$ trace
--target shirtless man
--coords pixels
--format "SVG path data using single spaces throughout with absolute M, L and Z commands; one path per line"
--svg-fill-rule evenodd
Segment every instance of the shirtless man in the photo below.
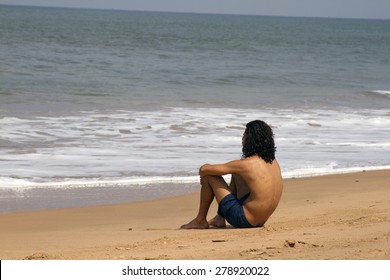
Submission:
M 248 123 L 242 139 L 243 150 L 243 155 L 241 160 L 236 160 L 223 164 L 205 164 L 199 169 L 199 173 L 201 180 L 201 186 L 200 203 L 198 215 L 191 221 L 180 228 L 184 229 L 206 229 L 210 226 L 223 227 L 226 225 L 225 218 L 233 227 L 240 228 L 246 228 L 263 226 L 276 208 L 281 197 L 283 185 L 280 168 L 275 156 L 275 148 L 272 129 L 263 121 L 256 120 Z M 207 217 L 209 208 L 215 196 L 218 203 L 218 215 L 208 222 Z M 232 174 L 232 179 L 229 186 L 221 175 Z

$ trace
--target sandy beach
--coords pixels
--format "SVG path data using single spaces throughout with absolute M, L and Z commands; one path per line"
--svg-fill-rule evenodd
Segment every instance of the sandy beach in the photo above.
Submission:
M 55 210 L 23 212 L 0 214 L 0 259 L 127 259 L 131 260 L 166 259 L 296 259 L 300 260 L 315 259 L 390 259 L 390 170 L 384 170 L 285 180 L 283 195 L 279 206 L 263 228 L 245 229 L 236 229 L 229 227 L 222 229 L 196 230 L 179 230 L 180 226 L 193 218 L 196 213 L 199 199 L 198 192 L 192 194 L 160 200 L 113 205 Z M 213 203 L 210 213 L 210 217 L 215 213 L 217 204 Z

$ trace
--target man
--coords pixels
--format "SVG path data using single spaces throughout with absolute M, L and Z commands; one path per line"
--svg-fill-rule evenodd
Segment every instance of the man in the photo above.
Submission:
M 180 228 L 185 229 L 206 229 L 210 226 L 223 227 L 226 225 L 225 218 L 233 227 L 240 228 L 246 228 L 263 226 L 276 208 L 281 197 L 283 185 L 280 168 L 275 156 L 276 149 L 274 142 L 272 129 L 263 121 L 256 120 L 248 123 L 242 139 L 242 149 L 243 155 L 241 160 L 236 160 L 223 164 L 205 164 L 199 169 L 199 173 L 201 180 L 201 186 L 200 203 L 198 215 L 191 221 Z M 207 217 L 209 208 L 215 196 L 218 203 L 218 215 L 208 222 Z M 232 179 L 229 187 L 221 175 L 232 174 Z

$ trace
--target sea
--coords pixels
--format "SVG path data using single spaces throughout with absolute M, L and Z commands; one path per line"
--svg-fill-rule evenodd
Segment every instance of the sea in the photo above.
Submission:
M 93 205 L 157 199 L 189 193 L 199 189 L 198 168 L 205 163 L 220 163 L 241 158 L 241 139 L 247 122 L 257 119 L 263 120 L 273 127 L 277 149 L 276 156 L 281 166 L 284 178 L 291 178 L 390 168 L 390 20 L 379 20 L 227 15 L 6 6 L 0 5 L 0 212 L 7 212 Z

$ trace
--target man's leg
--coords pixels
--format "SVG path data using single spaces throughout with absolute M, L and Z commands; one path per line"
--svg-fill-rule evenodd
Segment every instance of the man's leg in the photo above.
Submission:
M 249 189 L 246 183 L 242 177 L 236 174 L 232 174 L 231 181 L 229 187 L 231 193 L 235 195 L 239 198 L 243 197 L 245 195 L 249 192 Z M 223 217 L 218 214 L 215 217 L 208 221 L 209 225 L 212 226 L 222 228 L 222 227 L 226 227 L 226 221 Z
M 227 195 L 231 193 L 229 187 L 221 176 L 206 176 L 201 179 L 201 187 L 200 202 L 198 214 L 192 221 L 180 227 L 183 229 L 205 229 L 209 228 L 209 224 L 207 221 L 207 216 L 209 208 L 215 196 L 218 203 Z

